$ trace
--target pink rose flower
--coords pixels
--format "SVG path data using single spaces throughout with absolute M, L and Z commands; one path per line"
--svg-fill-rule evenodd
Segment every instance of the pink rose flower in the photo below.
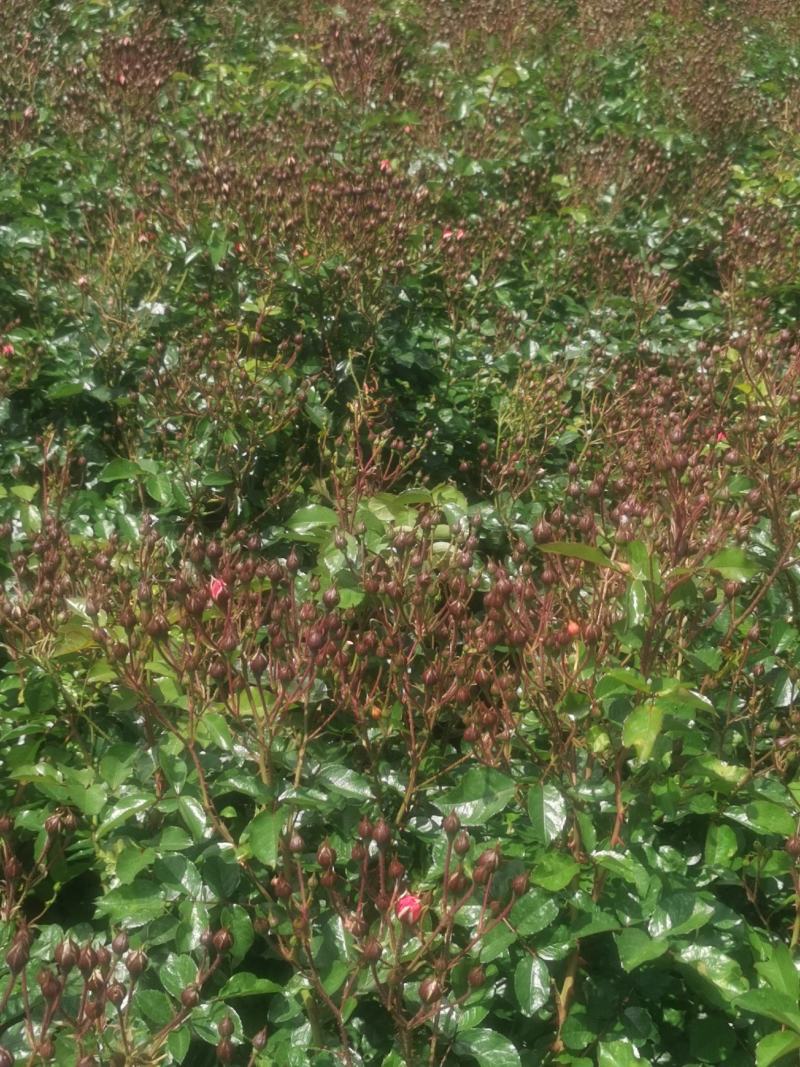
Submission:
M 218 577 L 215 576 L 211 578 L 209 585 L 209 592 L 212 599 L 216 604 L 218 602 L 227 594 L 228 590 L 226 583 Z
M 406 925 L 411 926 L 417 923 L 421 915 L 423 908 L 422 902 L 418 896 L 408 893 L 400 897 L 397 901 L 395 907 L 395 912 L 398 919 Z

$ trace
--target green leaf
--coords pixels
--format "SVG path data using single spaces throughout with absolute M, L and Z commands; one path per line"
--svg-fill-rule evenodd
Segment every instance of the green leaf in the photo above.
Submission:
M 541 544 L 537 546 L 541 552 L 561 555 L 586 561 L 600 566 L 618 569 L 617 565 L 599 549 L 593 546 L 580 543 L 557 542 L 546 544 Z
M 261 995 L 268 993 L 281 992 L 284 986 L 264 978 L 260 978 L 250 972 L 239 972 L 231 977 L 225 984 L 219 993 L 219 997 L 223 999 Z
M 320 768 L 314 777 L 316 781 L 329 787 L 333 792 L 349 799 L 364 800 L 372 799 L 372 789 L 370 784 L 364 776 L 344 766 L 337 764 L 328 764 Z
M 98 476 L 98 480 L 102 482 L 109 482 L 123 480 L 135 479 L 139 477 L 141 473 L 141 469 L 137 463 L 127 459 L 118 458 L 109 462 L 103 469 Z
M 96 840 L 101 838 L 136 814 L 152 806 L 154 802 L 153 797 L 143 794 L 135 794 L 126 796 L 113 803 L 107 812 L 96 833 Z
M 297 539 L 302 541 L 319 542 L 327 539 L 327 533 L 338 525 L 339 520 L 337 514 L 331 508 L 320 505 L 308 505 L 295 512 L 287 522 L 287 527 Z
M 191 1042 L 191 1032 L 188 1025 L 184 1025 L 173 1031 L 168 1035 L 167 1042 L 167 1047 L 171 1055 L 178 1064 L 182 1063 L 189 1049 Z
M 25 686 L 24 693 L 25 704 L 33 715 L 43 714 L 55 708 L 58 700 L 58 690 L 56 684 L 52 678 L 46 675 L 40 675 L 29 680 Z
M 795 833 L 795 820 L 788 810 L 771 801 L 757 800 L 743 807 L 730 807 L 724 812 L 725 816 L 760 834 L 775 835 L 787 838 Z
M 98 915 L 107 916 L 112 923 L 123 924 L 129 927 L 140 926 L 161 916 L 166 909 L 166 901 L 161 884 L 145 879 L 135 878 L 131 883 L 109 891 L 97 899 L 96 910 Z
M 506 1038 L 495 1031 L 487 1029 L 474 1029 L 463 1032 L 459 1035 L 455 1043 L 455 1048 L 459 1053 L 471 1055 L 477 1060 L 480 1067 L 521 1067 L 520 1057 L 514 1045 Z
M 704 563 L 704 569 L 716 571 L 726 580 L 731 579 L 735 581 L 745 581 L 757 574 L 762 568 L 748 556 L 743 549 L 735 547 L 729 547 L 717 553 Z
M 663 709 L 655 702 L 649 702 L 636 706 L 627 717 L 623 726 L 622 735 L 623 744 L 635 748 L 639 759 L 644 762 L 649 759 L 663 723 Z
M 457 786 L 434 802 L 437 808 L 445 814 L 455 811 L 466 826 L 483 824 L 490 818 L 507 807 L 515 793 L 515 785 L 512 780 L 493 768 L 481 767 L 472 767 L 461 779 Z
M 650 1067 L 650 1061 L 640 1057 L 637 1048 L 627 1039 L 622 1039 L 598 1043 L 597 1060 L 597 1067 Z
M 614 935 L 621 964 L 624 970 L 628 972 L 663 955 L 669 946 L 665 939 L 657 938 L 652 938 L 644 931 L 638 928 L 632 927 L 623 930 Z
M 525 957 L 519 961 L 514 973 L 514 985 L 515 993 L 523 1015 L 532 1016 L 547 1003 L 550 998 L 550 976 L 546 963 L 537 957 Z
M 136 1006 L 143 1016 L 151 1023 L 158 1027 L 165 1025 L 173 1016 L 174 1012 L 172 1004 L 168 996 L 164 993 L 157 990 L 139 988 L 136 992 Z
M 756 963 L 756 970 L 774 990 L 787 995 L 796 1002 L 800 999 L 800 976 L 795 966 L 792 952 L 784 943 L 777 943 L 769 947 L 770 953 L 768 959 Z
M 545 844 L 550 844 L 563 830 L 566 820 L 566 806 L 563 798 L 559 791 L 551 784 L 530 787 L 528 798 L 528 810 L 534 831 L 539 841 Z
M 514 905 L 509 916 L 509 921 L 520 936 L 530 936 L 543 930 L 553 922 L 558 915 L 559 909 L 555 900 L 537 889 L 532 889 Z
M 566 887 L 580 871 L 580 866 L 571 855 L 551 852 L 546 854 L 535 864 L 531 876 L 533 883 L 552 891 L 558 891 Z
M 800 1033 L 792 1031 L 776 1031 L 761 1038 L 756 1047 L 756 1067 L 769 1067 L 784 1057 L 800 1048 Z
M 205 812 L 199 801 L 192 797 L 180 796 L 177 802 L 178 808 L 185 822 L 195 841 L 202 841 L 207 831 L 207 821 Z
M 174 500 L 173 483 L 167 474 L 158 474 L 156 475 L 151 475 L 144 480 L 145 487 L 150 496 L 160 504 L 167 506 L 172 504 Z
M 207 711 L 200 719 L 198 733 L 201 738 L 203 734 L 217 747 L 226 752 L 230 752 L 233 747 L 233 738 L 225 717 L 220 712 Z
M 171 953 L 164 964 L 159 969 L 159 978 L 165 990 L 175 998 L 179 998 L 183 989 L 197 981 L 198 967 L 196 963 L 190 956 Z
M 285 813 L 279 808 L 274 811 L 264 811 L 256 815 L 246 828 L 242 836 L 247 839 L 252 855 L 266 866 L 273 868 L 277 865 L 279 837 L 285 821 Z
M 758 989 L 748 991 L 737 997 L 736 1002 L 738 1007 L 748 1012 L 771 1019 L 776 1022 L 790 1027 L 800 1034 L 800 1010 L 796 999 L 775 990 Z
M 704 985 L 713 987 L 720 995 L 720 1005 L 724 1007 L 736 998 L 741 997 L 748 987 L 748 983 L 742 972 L 740 965 L 734 960 L 712 946 L 698 945 L 688 945 L 674 951 L 675 959 L 683 963 L 699 977 Z

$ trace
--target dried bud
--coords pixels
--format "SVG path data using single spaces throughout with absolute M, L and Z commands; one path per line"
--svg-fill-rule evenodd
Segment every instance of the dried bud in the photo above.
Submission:
M 459 831 L 461 827 L 460 819 L 455 812 L 452 812 L 443 819 L 443 829 L 448 837 L 454 837 Z
M 336 852 L 327 843 L 323 843 L 319 848 L 317 852 L 317 861 L 319 865 L 325 869 L 332 867 L 336 861 Z
M 464 830 L 460 830 L 456 836 L 453 845 L 454 850 L 458 855 L 463 856 L 469 851 L 471 843 L 469 833 Z
M 29 956 L 29 945 L 27 939 L 21 939 L 17 936 L 6 954 L 5 959 L 7 965 L 12 975 L 16 975 L 22 972 L 28 962 Z
M 360 822 L 358 828 L 358 833 L 362 840 L 367 840 L 372 837 L 373 827 L 369 819 L 363 817 Z
M 110 1003 L 111 1003 L 118 1007 L 121 1005 L 125 998 L 126 992 L 125 988 L 120 982 L 113 982 L 106 988 L 106 996 Z
M 380 849 L 385 849 L 391 842 L 391 832 L 390 828 L 383 818 L 379 818 L 376 822 L 372 830 L 372 839 Z
M 228 929 L 223 927 L 216 931 L 213 936 L 212 943 L 214 950 L 221 955 L 229 951 L 233 944 L 233 939 L 232 935 Z
M 135 978 L 141 975 L 147 967 L 149 962 L 147 955 L 143 950 L 138 949 L 129 953 L 125 960 L 125 965 L 130 975 Z
M 216 1052 L 218 1060 L 224 1064 L 228 1064 L 233 1061 L 234 1053 L 234 1048 L 233 1044 L 229 1038 L 222 1038 L 218 1043 L 216 1047 Z
M 442 986 L 438 979 L 434 977 L 429 977 L 420 984 L 419 991 L 420 998 L 424 1004 L 430 1004 L 440 999 L 442 992 Z
M 514 877 L 511 882 L 512 893 L 516 896 L 521 896 L 528 892 L 529 884 L 529 877 L 525 872 Z
M 369 962 L 376 962 L 381 958 L 383 950 L 379 940 L 372 938 L 363 945 L 362 954 L 365 960 Z
M 78 956 L 78 947 L 73 940 L 68 939 L 59 943 L 56 947 L 54 953 L 54 958 L 58 968 L 62 974 L 66 974 L 76 965 Z
M 119 931 L 113 939 L 111 945 L 113 953 L 117 956 L 123 956 L 129 947 L 129 939 L 127 933 L 124 931 Z
M 486 867 L 492 873 L 496 871 L 500 865 L 501 857 L 499 848 L 490 848 L 482 853 L 478 858 L 477 865 Z

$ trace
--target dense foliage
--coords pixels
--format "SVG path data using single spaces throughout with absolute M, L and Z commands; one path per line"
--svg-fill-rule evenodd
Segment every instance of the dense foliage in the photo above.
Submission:
M 800 628 L 800 14 L 794 0 L 220 0 L 3 0 L 0 24 L 0 1065 L 457 1067 L 693 1065 L 795 1063 L 800 1042 Z

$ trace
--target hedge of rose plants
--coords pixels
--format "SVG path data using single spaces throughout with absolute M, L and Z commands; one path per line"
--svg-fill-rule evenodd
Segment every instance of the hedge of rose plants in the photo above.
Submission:
M 318 2 L 6 0 L 0 15 L 0 1067 L 153 1067 L 157 1064 L 348 1067 L 616 1067 L 792 1064 L 800 1048 L 800 345 L 797 267 L 800 244 L 800 19 L 792 2 L 449 0 Z

